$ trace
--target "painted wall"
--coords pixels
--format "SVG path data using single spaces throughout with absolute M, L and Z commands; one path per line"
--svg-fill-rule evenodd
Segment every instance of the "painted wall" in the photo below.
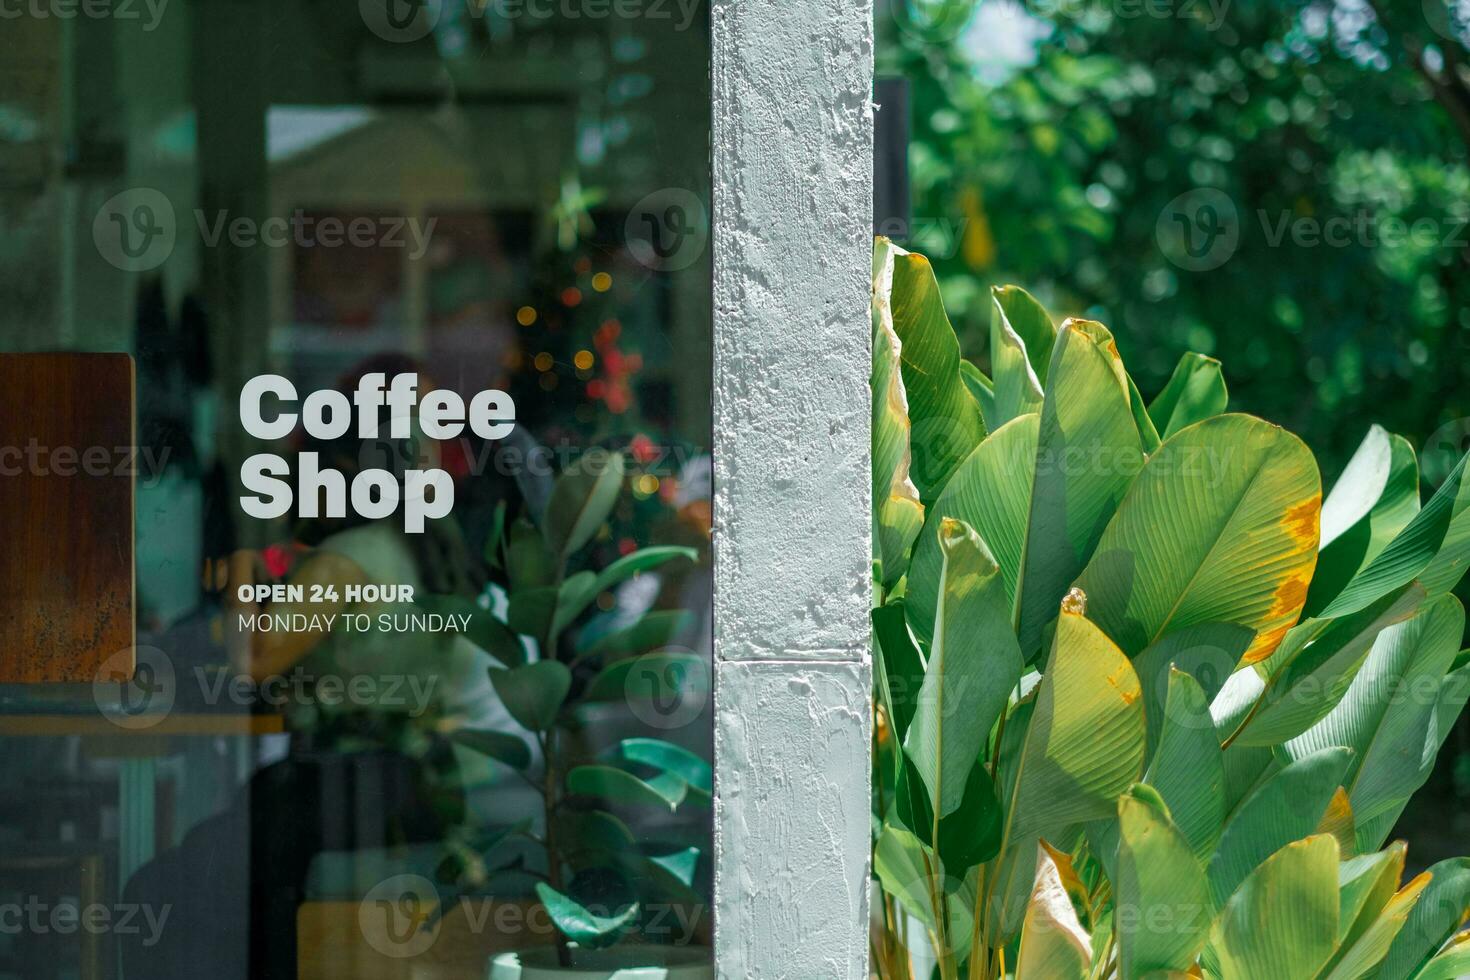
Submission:
M 866 978 L 869 827 L 870 654 L 869 649 L 869 281 L 872 209 L 872 14 L 870 0 L 714 0 L 715 487 L 717 961 L 721 977 L 815 980 Z

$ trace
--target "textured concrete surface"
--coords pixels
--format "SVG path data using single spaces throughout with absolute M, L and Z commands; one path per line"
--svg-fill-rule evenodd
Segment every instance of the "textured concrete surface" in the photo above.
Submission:
M 872 239 L 872 14 L 870 0 L 714 0 L 713 13 L 714 290 L 717 656 L 728 660 L 861 659 L 867 657 L 869 493 L 869 286 Z
M 724 663 L 716 666 L 716 833 L 718 850 L 715 915 L 718 974 L 723 980 L 862 980 L 867 977 L 868 916 L 870 669 L 860 663 Z
M 865 980 L 867 973 L 870 679 L 868 610 L 870 605 L 870 325 L 868 305 L 872 239 L 872 0 L 713 0 L 713 35 L 716 816 L 716 950 L 719 976 L 732 980 Z

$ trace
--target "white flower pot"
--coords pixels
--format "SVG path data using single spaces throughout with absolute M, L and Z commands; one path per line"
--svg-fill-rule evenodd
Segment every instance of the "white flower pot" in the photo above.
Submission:
M 658 946 L 616 946 L 606 950 L 573 950 L 573 966 L 559 967 L 555 948 L 551 947 L 495 955 L 490 961 L 487 980 L 713 980 L 712 954 L 708 948 Z

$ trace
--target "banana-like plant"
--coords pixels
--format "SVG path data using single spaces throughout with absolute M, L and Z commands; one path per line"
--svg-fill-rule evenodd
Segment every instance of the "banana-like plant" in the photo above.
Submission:
M 882 980 L 1082 980 L 1203 977 L 1221 980 L 1426 980 L 1470 976 L 1470 859 L 1448 860 L 1405 883 L 1405 845 L 1384 843 L 1470 696 L 1470 651 L 1461 652 L 1465 612 L 1452 593 L 1470 559 L 1470 484 L 1463 461 L 1422 507 L 1417 461 L 1407 440 L 1374 427 L 1325 500 L 1315 457 L 1293 434 L 1252 416 L 1227 413 L 1227 387 L 1217 360 L 1187 353 L 1163 391 L 1146 403 L 1102 323 L 1053 317 L 1021 288 L 994 290 L 988 376 L 962 358 L 928 260 L 878 239 L 873 294 L 874 565 L 879 604 L 873 613 L 877 683 L 874 862 L 882 904 L 875 912 L 873 959 Z

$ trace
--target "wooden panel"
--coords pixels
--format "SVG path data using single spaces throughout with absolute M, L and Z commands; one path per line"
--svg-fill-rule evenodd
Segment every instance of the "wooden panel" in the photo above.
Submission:
M 0 683 L 92 682 L 105 662 L 119 681 L 132 677 L 135 627 L 133 507 L 134 481 L 134 380 L 132 359 L 124 354 L 55 353 L 51 354 L 0 354 L 0 574 Z

